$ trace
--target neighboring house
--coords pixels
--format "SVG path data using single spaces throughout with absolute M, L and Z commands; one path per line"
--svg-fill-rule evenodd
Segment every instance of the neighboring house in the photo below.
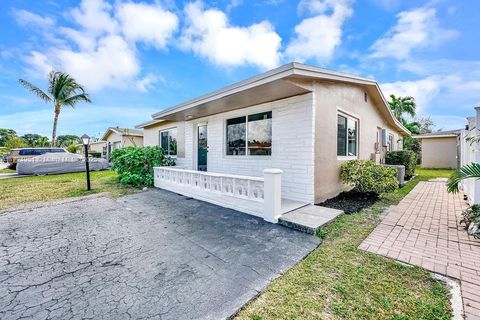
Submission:
M 106 159 L 109 159 L 111 153 L 114 149 L 119 148 L 131 146 L 143 146 L 143 131 L 141 130 L 124 128 L 116 127 L 109 127 L 100 139 L 106 141 L 105 151 Z
M 187 169 L 248 176 L 261 176 L 265 168 L 277 168 L 283 170 L 281 193 L 282 198 L 309 203 L 317 203 L 336 195 L 344 189 L 339 177 L 341 163 L 351 159 L 376 159 L 379 163 L 387 150 L 402 149 L 402 136 L 409 134 L 408 130 L 394 117 L 376 81 L 348 74 L 331 71 L 296 63 L 291 63 L 278 68 L 166 109 L 152 115 L 152 120 L 136 127 L 144 130 L 144 145 L 161 145 L 167 154 L 176 158 L 177 166 Z
M 458 168 L 460 159 L 459 152 L 459 137 L 461 132 L 461 128 L 456 130 L 434 132 L 425 134 L 412 136 L 412 137 L 421 141 L 421 168 Z
M 89 152 L 100 153 L 102 158 L 106 158 L 106 150 L 107 142 L 105 141 L 99 140 L 101 141 L 90 142 L 88 146 L 88 150 Z M 84 154 L 84 148 L 83 144 L 77 144 L 77 153 L 82 154 Z

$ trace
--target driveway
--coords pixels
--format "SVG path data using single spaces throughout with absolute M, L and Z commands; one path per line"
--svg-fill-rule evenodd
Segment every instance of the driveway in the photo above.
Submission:
M 0 214 L 0 319 L 34 318 L 39 319 L 218 319 L 228 317 L 260 292 L 268 283 L 298 262 L 321 242 L 318 238 L 282 227 L 242 213 L 160 190 L 153 190 L 113 200 L 104 196 L 81 198 L 25 208 Z

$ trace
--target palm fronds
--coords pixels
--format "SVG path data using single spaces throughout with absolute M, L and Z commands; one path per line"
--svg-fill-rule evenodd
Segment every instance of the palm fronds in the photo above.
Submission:
M 458 192 L 459 186 L 460 181 L 471 178 L 475 178 L 480 179 L 480 163 L 472 163 L 464 166 L 456 170 L 449 179 L 447 186 L 448 192 L 454 193 Z
M 19 79 L 19 81 L 23 86 L 36 95 L 45 102 L 50 102 L 53 100 L 46 93 L 39 88 L 34 85 L 26 80 L 22 79 Z

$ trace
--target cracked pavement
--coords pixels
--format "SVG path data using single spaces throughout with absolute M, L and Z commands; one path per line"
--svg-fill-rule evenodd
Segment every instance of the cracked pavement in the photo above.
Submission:
M 220 319 L 228 317 L 260 292 L 268 283 L 291 267 L 319 245 L 320 239 L 235 211 L 161 190 L 151 190 L 113 200 L 105 196 L 79 198 L 43 204 L 0 213 L 0 319 Z

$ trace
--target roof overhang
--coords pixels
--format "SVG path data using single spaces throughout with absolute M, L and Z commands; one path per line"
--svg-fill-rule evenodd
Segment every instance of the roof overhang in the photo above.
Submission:
M 416 135 L 412 136 L 412 138 L 419 139 L 423 139 L 440 138 L 455 138 L 459 136 L 458 134 L 447 134 L 443 135 Z
M 370 96 L 374 97 L 376 103 L 380 106 L 381 112 L 389 122 L 405 135 L 411 134 L 394 116 L 378 84 L 375 80 L 370 79 L 310 66 L 293 62 L 210 93 L 163 110 L 152 115 L 153 120 L 136 126 L 138 128 L 143 128 L 162 121 L 183 121 L 234 110 L 282 99 L 312 92 L 313 88 L 306 85 L 300 85 L 297 80 L 317 80 L 357 84 L 366 88 Z

